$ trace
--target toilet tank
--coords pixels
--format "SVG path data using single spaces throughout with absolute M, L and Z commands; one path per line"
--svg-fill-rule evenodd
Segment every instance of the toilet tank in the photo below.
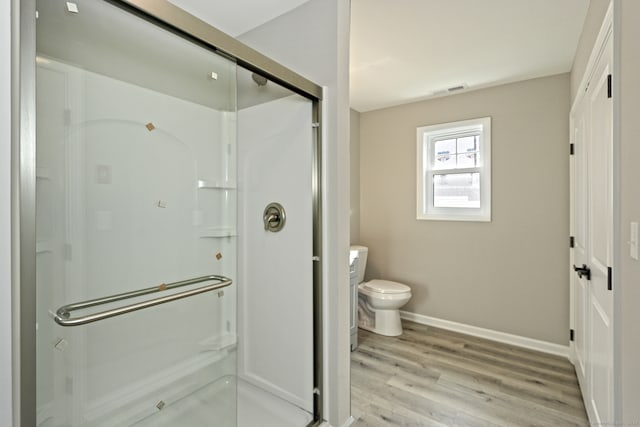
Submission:
M 368 248 L 364 246 L 353 245 L 349 248 L 353 251 L 358 252 L 358 283 L 364 282 L 364 278 L 367 260 Z

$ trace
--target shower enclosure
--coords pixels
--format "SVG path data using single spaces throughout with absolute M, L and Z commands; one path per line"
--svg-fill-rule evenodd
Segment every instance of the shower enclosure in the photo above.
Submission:
M 23 55 L 22 108 L 23 118 L 22 149 L 21 168 L 22 265 L 21 328 L 21 392 L 23 425 L 47 427 L 88 426 L 305 426 L 321 422 L 320 260 L 319 173 L 319 119 L 320 88 L 164 1 L 42 0 L 23 3 L 22 51 Z

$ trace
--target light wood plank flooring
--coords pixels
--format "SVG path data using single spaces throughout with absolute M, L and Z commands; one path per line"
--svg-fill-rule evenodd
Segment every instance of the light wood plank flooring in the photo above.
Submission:
M 356 426 L 466 426 L 470 427 L 501 426 L 551 426 L 556 427 L 589 425 L 573 366 L 566 359 L 415 323 L 403 321 L 404 334 L 398 337 L 384 337 L 359 329 L 359 347 L 351 356 L 352 408 Z

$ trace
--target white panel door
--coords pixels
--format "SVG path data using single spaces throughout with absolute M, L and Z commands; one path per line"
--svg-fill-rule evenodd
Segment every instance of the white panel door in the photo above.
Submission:
M 613 214 L 612 186 L 613 182 L 612 154 L 613 146 L 613 105 L 611 97 L 611 69 L 613 46 L 609 36 L 595 64 L 585 94 L 572 112 L 572 131 L 575 150 L 572 179 L 574 248 L 573 252 L 574 270 L 577 274 L 573 283 L 574 357 L 577 372 L 590 420 L 595 426 L 614 422 L 613 399 L 613 293 L 611 289 Z
M 594 417 L 593 421 L 599 424 L 613 421 L 613 328 L 612 321 L 613 297 L 609 285 L 609 268 L 612 264 L 612 153 L 613 144 L 612 123 L 613 118 L 612 101 L 609 95 L 610 88 L 612 41 L 609 39 L 604 53 L 597 65 L 587 93 L 588 107 L 591 111 L 589 125 L 590 142 L 588 166 L 589 196 L 589 215 L 588 266 L 591 271 L 590 295 L 588 309 L 590 337 L 589 344 L 589 400 L 588 405 Z

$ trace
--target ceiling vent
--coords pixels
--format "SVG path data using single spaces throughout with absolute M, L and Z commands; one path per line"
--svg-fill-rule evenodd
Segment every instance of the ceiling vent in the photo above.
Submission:
M 431 93 L 432 96 L 439 96 L 451 94 L 455 92 L 463 90 L 467 88 L 468 88 L 467 84 L 461 84 L 456 86 L 455 86 L 444 89 L 437 90 Z
M 448 88 L 447 87 L 447 92 L 449 92 L 449 93 L 465 89 L 467 87 L 466 84 L 463 84 L 456 86 Z

